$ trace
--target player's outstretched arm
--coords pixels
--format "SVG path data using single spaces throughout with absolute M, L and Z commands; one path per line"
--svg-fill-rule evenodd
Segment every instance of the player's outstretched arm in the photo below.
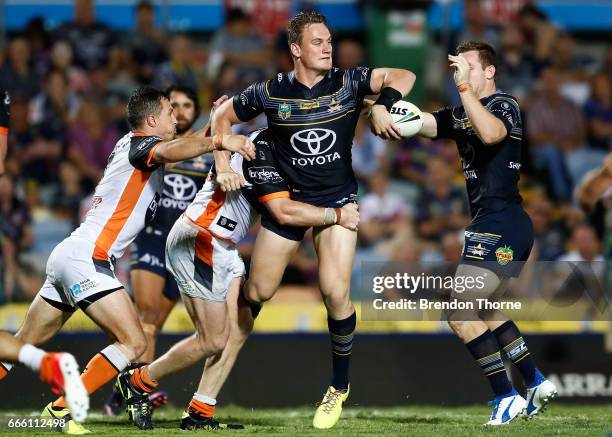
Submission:
M 416 78 L 415 74 L 408 70 L 391 68 L 376 68 L 372 70 L 370 81 L 370 88 L 372 92 L 379 95 L 379 97 L 372 107 L 371 116 L 371 124 L 372 130 L 376 135 L 386 139 L 401 139 L 401 135 L 399 129 L 395 125 L 389 113 L 390 108 L 405 95 L 409 93 L 415 82 Z
M 225 150 L 239 153 L 249 160 L 255 158 L 255 148 L 251 141 L 243 135 L 228 135 L 216 134 L 215 136 L 203 138 L 195 135 L 166 142 L 162 142 L 157 145 L 153 151 L 152 162 L 159 163 L 179 162 L 187 159 L 191 159 L 214 150 Z
M 323 208 L 292 200 L 289 198 L 286 197 L 282 198 L 276 198 L 265 202 L 265 205 L 273 217 L 275 221 L 282 225 L 299 226 L 316 226 L 338 224 L 350 230 L 357 230 L 359 219 L 358 205 L 352 203 L 345 205 L 341 208 Z
M 463 106 L 473 128 L 475 132 L 482 142 L 487 145 L 492 145 L 498 143 L 505 138 L 508 132 L 504 123 L 485 108 L 481 103 L 478 97 L 473 91 L 469 82 L 469 73 L 470 67 L 466 58 L 462 56 L 456 56 L 448 54 L 448 58 L 451 63 L 451 67 L 455 68 L 454 79 L 459 91 Z M 486 68 L 494 68 L 492 65 Z

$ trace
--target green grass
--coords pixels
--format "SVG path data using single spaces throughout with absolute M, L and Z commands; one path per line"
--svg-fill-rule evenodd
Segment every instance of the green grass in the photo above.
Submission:
M 529 421 L 518 418 L 507 426 L 490 429 L 482 426 L 491 411 L 485 407 L 411 407 L 377 408 L 346 407 L 340 422 L 331 430 L 324 431 L 314 430 L 311 425 L 313 408 L 307 407 L 292 409 L 261 409 L 254 410 L 236 407 L 223 407 L 218 409 L 219 419 L 245 424 L 247 429 L 239 431 L 218 431 L 213 434 L 281 436 L 438 436 L 446 437 L 465 436 L 520 436 L 524 437 L 563 436 L 612 436 L 612 406 L 574 406 L 553 404 L 547 412 Z M 187 435 L 178 428 L 181 411 L 174 408 L 165 408 L 155 413 L 154 418 L 156 429 L 146 433 L 133 427 L 124 417 L 106 418 L 94 410 L 86 425 L 96 436 L 127 436 L 131 435 L 156 436 Z M 4 428 L 8 412 L 0 412 L 3 421 L 0 435 L 54 435 L 33 430 L 8 430 Z M 32 413 L 20 411 L 9 413 L 24 416 Z M 204 435 L 201 430 L 197 435 Z

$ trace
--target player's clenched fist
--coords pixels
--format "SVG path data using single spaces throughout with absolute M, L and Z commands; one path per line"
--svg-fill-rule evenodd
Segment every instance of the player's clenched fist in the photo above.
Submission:
M 386 107 L 379 104 L 373 104 L 370 115 L 370 120 L 372 132 L 376 135 L 387 140 L 402 139 L 399 130 L 393 121 Z
M 216 181 L 221 187 L 222 191 L 226 192 L 238 190 L 245 185 L 245 181 L 242 176 L 233 171 L 229 170 L 227 171 L 219 171 L 216 176 Z
M 338 224 L 350 230 L 357 230 L 359 222 L 359 218 L 358 205 L 354 203 L 350 203 L 345 205 L 341 208 L 341 216 Z
M 222 149 L 232 152 L 236 152 L 242 155 L 246 159 L 250 161 L 255 158 L 255 147 L 253 143 L 246 137 L 242 135 L 222 135 Z M 215 141 L 219 142 L 218 141 L 218 136 L 215 136 Z M 215 146 L 218 144 L 216 142 Z

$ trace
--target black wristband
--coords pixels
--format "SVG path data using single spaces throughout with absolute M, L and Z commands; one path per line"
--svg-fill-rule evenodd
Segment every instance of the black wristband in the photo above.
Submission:
M 389 112 L 392 106 L 398 101 L 402 99 L 402 94 L 397 90 L 391 87 L 386 87 L 382 89 L 382 90 L 377 101 L 373 104 L 378 105 L 384 105 Z

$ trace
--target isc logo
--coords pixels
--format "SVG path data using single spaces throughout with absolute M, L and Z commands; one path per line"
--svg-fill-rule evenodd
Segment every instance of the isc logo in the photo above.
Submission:
M 405 115 L 408 113 L 408 108 L 404 108 L 392 107 L 390 111 L 390 114 Z

